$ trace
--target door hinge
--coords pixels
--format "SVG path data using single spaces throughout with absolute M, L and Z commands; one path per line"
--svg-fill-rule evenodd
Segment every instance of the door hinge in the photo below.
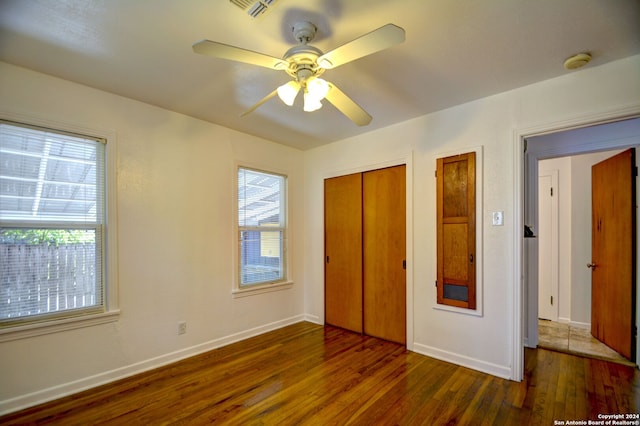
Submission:
M 438 287 L 438 282 L 436 279 L 435 283 L 435 287 Z
M 404 268 L 406 271 L 406 260 L 403 260 L 402 263 L 403 270 Z
M 550 196 L 553 197 L 553 187 L 551 187 L 550 190 Z
M 329 256 L 326 256 L 326 263 L 329 263 Z
M 437 177 L 437 170 L 435 170 L 434 173 L 434 177 L 438 178 Z
M 550 296 L 550 304 L 553 305 L 553 296 Z
M 638 167 L 634 167 L 634 176 L 637 177 L 638 177 Z

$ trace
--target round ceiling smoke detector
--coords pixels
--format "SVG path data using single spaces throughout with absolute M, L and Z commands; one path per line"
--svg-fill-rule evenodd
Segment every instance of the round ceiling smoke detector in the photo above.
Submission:
M 591 61 L 592 58 L 590 54 L 586 53 L 579 53 L 565 60 L 564 64 L 564 68 L 568 70 L 573 70 L 584 66 Z

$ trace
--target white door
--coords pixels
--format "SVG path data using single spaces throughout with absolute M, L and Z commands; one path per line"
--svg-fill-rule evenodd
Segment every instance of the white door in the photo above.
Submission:
M 538 246 L 539 256 L 538 287 L 539 296 L 538 305 L 538 318 L 558 321 L 558 280 L 559 276 L 558 245 L 558 224 L 559 220 L 558 211 L 558 195 L 557 191 L 558 185 L 558 169 L 540 174 L 538 181 L 539 212 L 538 223 Z

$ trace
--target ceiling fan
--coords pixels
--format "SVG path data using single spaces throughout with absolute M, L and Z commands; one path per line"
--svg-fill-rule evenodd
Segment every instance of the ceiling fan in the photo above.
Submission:
M 327 70 L 388 48 L 405 40 L 405 30 L 393 24 L 388 24 L 347 43 L 325 54 L 319 49 L 308 44 L 314 39 L 317 29 L 314 24 L 304 21 L 293 25 L 292 32 L 299 44 L 289 49 L 281 59 L 253 51 L 209 40 L 203 40 L 195 43 L 192 48 L 195 53 L 284 71 L 294 79 L 279 87 L 242 114 L 243 116 L 253 111 L 276 95 L 286 104 L 292 106 L 299 91 L 303 90 L 305 111 L 314 111 L 322 107 L 321 100 L 326 99 L 357 125 L 362 126 L 369 124 L 372 117 L 334 84 L 318 78 Z

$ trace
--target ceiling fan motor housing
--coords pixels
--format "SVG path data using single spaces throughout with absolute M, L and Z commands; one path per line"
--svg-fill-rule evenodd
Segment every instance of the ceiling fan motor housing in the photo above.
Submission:
M 289 63 L 289 66 L 286 71 L 292 77 L 301 82 L 305 81 L 312 76 L 320 76 L 325 70 L 317 65 L 317 58 L 323 54 L 321 50 L 313 46 L 302 44 L 293 47 L 286 52 L 283 59 Z

